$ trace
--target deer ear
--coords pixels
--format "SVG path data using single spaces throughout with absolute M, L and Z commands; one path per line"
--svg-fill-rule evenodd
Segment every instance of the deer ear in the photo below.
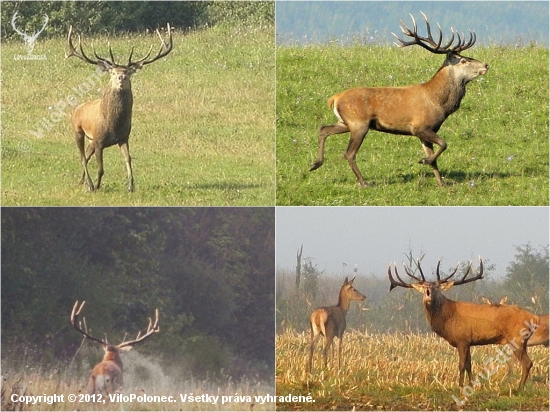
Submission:
M 132 346 L 126 346 L 118 349 L 122 352 L 127 352 L 131 350 L 132 348 Z
M 411 283 L 411 286 L 417 291 L 421 293 L 424 293 L 424 288 L 422 284 L 415 283 Z
M 454 281 L 447 281 L 449 282 L 445 282 L 441 284 L 440 284 L 439 288 L 444 291 L 449 289 L 454 285 Z

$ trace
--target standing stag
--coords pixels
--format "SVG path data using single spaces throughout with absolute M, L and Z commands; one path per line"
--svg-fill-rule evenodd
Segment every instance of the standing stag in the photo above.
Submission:
M 128 142 L 131 129 L 133 98 L 130 77 L 145 65 L 152 63 L 170 53 L 173 45 L 170 25 L 167 24 L 168 42 L 167 44 L 157 29 L 157 33 L 161 41 L 161 48 L 155 57 L 149 59 L 152 49 L 152 45 L 146 56 L 132 63 L 133 47 L 130 53 L 127 65 L 116 64 L 110 45 L 109 50 L 110 60 L 99 56 L 93 51 L 96 60 L 89 58 L 84 52 L 79 38 L 79 47 L 80 53 L 76 50 L 72 42 L 72 25 L 68 33 L 69 52 L 65 57 L 75 56 L 89 64 L 96 65 L 102 70 L 110 74 L 110 81 L 104 90 L 102 98 L 94 101 L 84 103 L 76 107 L 71 118 L 71 123 L 75 133 L 76 144 L 79 150 L 81 163 L 83 170 L 80 184 L 85 182 L 89 191 L 99 189 L 104 172 L 103 163 L 103 149 L 117 144 L 120 148 L 126 163 L 128 183 L 128 191 L 132 192 L 134 188 L 134 183 Z M 87 165 L 90 158 L 94 152 L 98 166 L 97 181 L 95 187 L 88 171 Z M 91 141 L 89 145 L 85 151 L 85 137 Z
M 466 91 L 466 84 L 478 76 L 487 73 L 489 64 L 458 54 L 474 46 L 477 37 L 471 30 L 468 42 L 453 30 L 451 39 L 442 47 L 442 32 L 439 25 L 439 41 L 433 39 L 427 17 L 422 13 L 426 22 L 428 37 L 418 36 L 415 18 L 411 15 L 414 30 L 409 29 L 402 20 L 401 32 L 414 40 L 405 41 L 392 33 L 398 40 L 401 47 L 418 45 L 435 54 L 445 54 L 446 58 L 437 73 L 426 83 L 402 87 L 356 88 L 344 91 L 333 96 L 328 100 L 328 107 L 332 108 L 338 120 L 336 124 L 320 126 L 319 132 L 317 161 L 310 167 L 311 172 L 323 164 L 325 140 L 330 135 L 350 132 L 351 136 L 347 149 L 344 155 L 357 178 L 360 185 L 364 187 L 368 186 L 356 164 L 356 155 L 366 135 L 370 129 L 392 134 L 417 136 L 420 140 L 426 155 L 419 163 L 431 165 L 439 186 L 444 184 L 437 166 L 437 159 L 448 145 L 437 133 L 446 118 L 458 109 Z M 434 155 L 433 147 L 434 143 L 440 147 Z M 459 41 L 453 46 L 456 34 Z
M 423 303 L 427 319 L 433 332 L 445 339 L 452 346 L 457 348 L 459 356 L 459 387 L 463 387 L 464 374 L 466 370 L 471 383 L 472 379 L 470 346 L 494 344 L 507 345 L 509 351 L 513 353 L 522 365 L 522 377 L 518 388 L 523 389 L 533 362 L 529 359 L 526 349 L 528 339 L 539 324 L 539 317 L 517 306 L 511 305 L 496 305 L 478 304 L 462 301 L 456 301 L 446 298 L 441 291 L 449 290 L 452 286 L 461 285 L 481 279 L 483 274 L 483 263 L 480 257 L 480 265 L 478 273 L 472 277 L 468 278 L 471 268 L 471 262 L 462 277 L 457 280 L 450 280 L 458 270 L 458 265 L 451 274 L 442 279 L 439 269 L 441 261 L 438 262 L 436 271 L 437 281 L 426 281 L 418 260 L 417 265 L 421 278 L 417 277 L 410 268 L 404 266 L 406 274 L 417 282 L 408 284 L 400 278 L 394 263 L 395 280 L 391 272 L 391 263 L 388 269 L 388 274 L 391 285 L 390 291 L 396 287 L 413 288 L 423 294 Z
M 341 354 L 343 338 L 343 334 L 346 327 L 346 315 L 352 300 L 358 300 L 362 301 L 367 298 L 352 286 L 355 278 L 350 280 L 346 277 L 339 293 L 339 299 L 336 306 L 326 307 L 321 307 L 314 310 L 310 317 L 311 339 L 309 350 L 308 372 L 311 372 L 312 366 L 313 352 L 316 344 L 321 335 L 325 336 L 325 341 L 323 351 L 324 362 L 325 368 L 327 365 L 327 357 L 328 351 L 332 344 L 335 336 L 338 338 L 338 371 L 340 368 Z
M 142 342 L 154 333 L 160 332 L 160 327 L 158 326 L 159 316 L 158 308 L 155 312 L 156 317 L 154 323 L 149 318 L 149 324 L 146 332 L 142 336 L 140 331 L 135 340 L 129 341 L 124 341 L 115 346 L 108 344 L 107 340 L 102 340 L 91 336 L 86 331 L 82 329 L 80 320 L 78 322 L 78 317 L 84 307 L 85 301 L 79 306 L 79 302 L 76 301 L 71 314 L 71 323 L 76 329 L 87 338 L 103 345 L 105 353 L 103 360 L 94 367 L 89 378 L 87 388 L 89 394 L 94 394 L 99 393 L 105 395 L 121 390 L 123 383 L 123 365 L 119 353 L 131 350 L 134 345 Z

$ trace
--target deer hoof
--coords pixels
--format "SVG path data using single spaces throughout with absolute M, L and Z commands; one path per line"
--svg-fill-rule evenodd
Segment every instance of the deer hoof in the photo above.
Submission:
M 428 165 L 432 163 L 429 158 L 424 158 L 420 160 L 417 162 L 420 164 Z
M 316 162 L 312 164 L 309 170 L 312 171 L 317 169 L 324 163 L 322 162 L 316 161 Z

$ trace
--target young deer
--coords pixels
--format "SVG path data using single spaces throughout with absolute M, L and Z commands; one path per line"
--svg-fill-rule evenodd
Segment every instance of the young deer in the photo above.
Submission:
M 122 342 L 116 346 L 108 344 L 107 340 L 103 340 L 95 338 L 82 329 L 78 317 L 84 307 L 85 301 L 79 306 L 79 302 L 77 300 L 71 314 L 71 323 L 76 329 L 87 338 L 103 345 L 105 353 L 103 360 L 94 367 L 89 378 L 87 388 L 89 394 L 99 393 L 105 395 L 121 390 L 123 383 L 123 365 L 119 353 L 131 350 L 134 345 L 142 342 L 154 333 L 160 332 L 160 327 L 158 326 L 159 316 L 158 308 L 155 312 L 156 317 L 154 324 L 150 318 L 146 333 L 142 335 L 140 331 L 135 340 Z
M 71 118 L 71 123 L 75 133 L 76 144 L 79 150 L 81 163 L 83 171 L 80 184 L 85 182 L 89 192 L 99 189 L 104 172 L 103 163 L 103 149 L 117 144 L 120 148 L 126 163 L 128 183 L 128 191 L 132 192 L 134 188 L 134 182 L 128 143 L 131 127 L 133 100 L 130 77 L 144 66 L 154 62 L 170 53 L 173 45 L 170 25 L 168 23 L 167 30 L 169 39 L 167 44 L 157 29 L 157 33 L 161 41 L 161 48 L 155 57 L 149 59 L 152 47 L 144 58 L 132 62 L 133 47 L 130 53 L 127 65 L 116 64 L 110 45 L 109 50 L 110 60 L 100 57 L 94 50 L 95 60 L 88 57 L 84 52 L 79 38 L 79 47 L 80 53 L 76 50 L 72 42 L 72 26 L 70 27 L 68 36 L 69 50 L 65 57 L 75 56 L 89 64 L 96 65 L 102 70 L 110 74 L 110 81 L 104 90 L 102 98 L 94 101 L 84 103 L 76 107 Z M 88 161 L 94 153 L 98 164 L 97 183 L 94 185 L 87 168 Z M 89 145 L 85 151 L 85 137 L 91 141 Z
M 500 353 L 510 356 L 512 352 L 522 365 L 522 376 L 518 389 L 522 389 L 528 377 L 533 362 L 529 359 L 526 349 L 528 340 L 540 323 L 539 317 L 517 306 L 511 305 L 476 304 L 469 302 L 452 300 L 445 297 L 442 292 L 449 289 L 453 286 L 461 285 L 481 279 L 483 275 L 483 264 L 480 258 L 480 268 L 477 274 L 467 279 L 471 269 L 471 263 L 462 278 L 455 280 L 450 280 L 458 270 L 458 265 L 451 274 L 442 279 L 439 270 L 441 261 L 438 262 L 436 271 L 437 281 L 426 281 L 418 260 L 417 267 L 420 273 L 420 278 L 413 274 L 412 270 L 405 265 L 405 272 L 410 277 L 418 282 L 410 284 L 403 281 L 400 277 L 394 265 L 394 271 L 397 281 L 393 278 L 391 271 L 391 263 L 388 269 L 388 274 L 391 285 L 390 291 L 396 287 L 412 288 L 423 294 L 423 303 L 427 319 L 433 332 L 445 339 L 452 346 L 457 348 L 459 357 L 459 387 L 463 387 L 464 375 L 466 371 L 470 382 L 472 381 L 470 346 L 496 344 L 508 346 Z
M 444 184 L 437 166 L 437 159 L 448 145 L 437 133 L 446 118 L 458 109 L 466 91 L 466 84 L 480 75 L 484 75 L 490 69 L 488 64 L 458 54 L 472 47 L 476 40 L 475 33 L 470 31 L 469 42 L 459 35 L 457 44 L 452 47 L 456 34 L 454 30 L 448 43 L 442 46 L 442 32 L 439 26 L 439 38 L 436 42 L 432 36 L 428 20 L 422 12 L 426 22 L 428 37 L 422 37 L 417 34 L 416 23 L 412 14 L 413 30 L 409 29 L 402 20 L 402 32 L 413 40 L 407 42 L 392 33 L 398 40 L 402 46 L 418 45 L 435 54 L 443 54 L 447 57 L 437 72 L 427 83 L 403 87 L 356 88 L 344 91 L 333 96 L 328 101 L 328 107 L 332 108 L 339 121 L 335 124 L 321 126 L 319 130 L 317 159 L 310 168 L 310 172 L 323 165 L 325 140 L 330 135 L 350 132 L 351 136 L 347 149 L 344 155 L 362 188 L 368 186 L 356 164 L 356 155 L 367 133 L 371 130 L 400 135 L 411 135 L 420 138 L 426 157 L 418 163 L 431 165 L 439 186 Z M 440 146 L 434 155 L 433 144 Z
M 332 344 L 335 336 L 339 339 L 338 350 L 338 370 L 340 369 L 343 334 L 346 327 L 346 315 L 352 300 L 358 300 L 362 301 L 367 298 L 352 286 L 355 278 L 348 280 L 347 276 L 339 292 L 339 299 L 336 306 L 326 307 L 321 307 L 314 310 L 310 317 L 311 335 L 311 340 L 309 350 L 308 372 L 311 372 L 313 353 L 316 344 L 321 335 L 325 336 L 325 341 L 323 351 L 324 362 L 325 368 L 327 365 L 327 357 L 328 351 Z

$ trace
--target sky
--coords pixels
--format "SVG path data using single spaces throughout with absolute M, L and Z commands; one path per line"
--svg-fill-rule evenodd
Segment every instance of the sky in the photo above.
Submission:
M 532 40 L 548 45 L 548 2 L 516 1 L 380 1 L 277 1 L 276 7 L 277 37 L 279 44 L 322 42 L 335 38 L 343 40 L 360 35 L 363 40 L 392 44 L 395 40 L 390 32 L 400 33 L 398 20 L 403 19 L 407 25 L 411 23 L 409 12 L 416 16 L 421 34 L 425 28 L 420 12 L 425 12 L 432 23 L 435 35 L 437 35 L 437 21 L 441 24 L 445 36 L 449 36 L 450 26 L 467 34 L 469 28 L 477 32 L 478 44 L 497 43 L 528 43 Z
M 494 276 L 504 276 L 509 263 L 515 260 L 516 247 L 528 244 L 538 251 L 549 244 L 549 209 L 545 207 L 277 207 L 276 212 L 276 268 L 294 271 L 297 251 L 303 243 L 303 258 L 313 258 L 312 262 L 321 270 L 335 274 L 351 274 L 356 264 L 359 274 L 385 276 L 389 262 L 396 261 L 400 265 L 410 249 L 415 259 L 425 252 L 424 265 L 433 269 L 439 259 L 443 259 L 441 268 L 443 272 L 457 263 L 472 260 L 477 267 L 480 254 L 484 261 L 496 265 Z

